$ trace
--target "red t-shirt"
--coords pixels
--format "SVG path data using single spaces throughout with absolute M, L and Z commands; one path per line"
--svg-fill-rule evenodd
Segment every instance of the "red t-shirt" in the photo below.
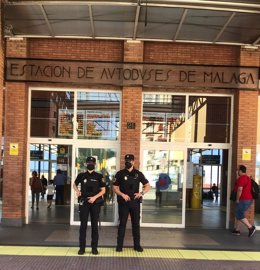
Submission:
M 238 187 L 243 187 L 242 193 L 240 197 L 240 200 L 251 200 L 253 199 L 251 191 L 251 182 L 250 178 L 246 175 L 242 175 L 240 176 L 239 176 L 235 183 L 234 191 L 237 191 L 238 189 Z

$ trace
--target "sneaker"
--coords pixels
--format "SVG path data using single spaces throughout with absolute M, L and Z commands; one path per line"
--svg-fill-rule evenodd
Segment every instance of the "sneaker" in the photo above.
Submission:
M 80 248 L 78 252 L 78 255 L 83 255 L 85 253 L 85 249 L 81 248 Z
M 235 229 L 230 232 L 234 235 L 240 235 L 240 231 Z
M 136 246 L 135 245 L 134 250 L 139 252 L 143 252 L 143 248 L 140 246 Z
M 98 253 L 98 252 L 97 248 L 92 248 L 92 253 L 93 255 L 97 255 Z
M 254 234 L 256 230 L 255 226 L 253 226 L 250 228 L 249 229 L 248 237 L 252 237 Z
M 122 250 L 122 247 L 117 246 L 116 248 L 116 252 L 122 252 L 123 248 Z

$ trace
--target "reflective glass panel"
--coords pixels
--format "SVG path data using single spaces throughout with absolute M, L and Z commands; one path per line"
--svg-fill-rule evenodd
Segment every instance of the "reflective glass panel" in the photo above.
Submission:
M 73 110 L 74 94 L 73 92 L 45 91 L 32 91 L 31 102 L 31 129 L 30 131 L 31 137 L 63 138 L 73 138 Z
M 189 116 L 188 123 L 188 138 L 189 142 L 200 142 L 223 143 L 230 143 L 230 128 L 231 106 L 231 97 L 212 97 L 190 96 L 189 99 L 189 105 L 188 112 Z
M 142 134 L 142 139 L 145 141 L 166 142 L 170 142 L 174 141 L 178 142 L 184 141 L 185 137 L 185 96 L 172 95 L 156 94 L 144 94 L 143 109 Z
M 77 96 L 77 126 L 78 138 L 83 139 L 118 140 L 119 133 L 120 99 L 121 98 L 119 93 L 112 93 L 90 92 L 79 92 Z
M 142 208 L 142 222 L 145 223 L 182 224 L 182 191 L 184 167 L 184 155 L 183 151 L 152 150 L 144 150 L 143 154 L 144 158 L 143 163 L 143 172 L 147 179 L 149 180 L 151 187 L 150 191 L 145 195 Z
M 100 221 L 105 222 L 114 222 L 115 214 L 115 200 L 114 195 L 112 189 L 112 181 L 116 172 L 116 161 L 117 155 L 116 150 L 112 149 L 101 149 L 81 148 L 77 148 L 76 151 L 76 176 L 81 172 L 86 171 L 85 164 L 86 157 L 90 156 L 94 156 L 97 161 L 95 170 L 103 175 L 104 179 L 106 183 L 106 192 L 104 196 L 104 206 L 102 206 L 100 214 Z M 78 204 L 77 198 L 75 198 L 74 203 L 74 221 L 79 221 Z M 80 190 L 80 185 L 79 188 Z

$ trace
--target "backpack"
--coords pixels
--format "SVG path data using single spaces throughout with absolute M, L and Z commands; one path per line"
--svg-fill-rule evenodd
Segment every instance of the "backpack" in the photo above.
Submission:
M 171 180 L 168 174 L 162 173 L 159 176 L 159 178 L 157 182 L 157 188 L 160 190 L 166 190 L 168 189 L 170 184 L 171 184 Z
M 259 187 L 257 183 L 252 179 L 251 180 L 251 192 L 254 199 L 258 199 L 260 190 L 259 191 Z

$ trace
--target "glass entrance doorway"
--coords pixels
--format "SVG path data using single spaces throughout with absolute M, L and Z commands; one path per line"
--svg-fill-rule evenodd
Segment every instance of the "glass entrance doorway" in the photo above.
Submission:
M 90 156 L 94 156 L 97 161 L 96 168 L 95 170 L 103 175 L 103 178 L 106 184 L 106 192 L 104 196 L 104 206 L 101 207 L 100 217 L 100 221 L 110 225 L 114 224 L 116 212 L 115 209 L 115 200 L 114 195 L 112 189 L 112 183 L 114 176 L 116 172 L 117 158 L 117 150 L 111 148 L 107 149 L 101 148 L 103 149 L 94 148 L 96 149 L 88 148 L 76 148 L 75 152 L 76 152 L 75 177 L 80 173 L 86 171 L 85 163 L 86 157 Z M 73 209 L 74 213 L 72 223 L 79 224 L 78 201 L 73 195 L 74 199 L 74 205 Z
M 186 227 L 224 228 L 226 224 L 227 196 L 228 170 L 228 150 L 220 149 L 206 149 L 190 148 L 187 152 L 187 171 L 186 194 Z
M 29 177 L 31 178 L 33 172 L 36 172 L 38 177 L 40 178 L 44 189 L 39 195 L 39 203 L 37 208 L 37 193 L 35 197 L 34 208 L 32 201 L 32 193 L 31 188 L 29 188 L 28 197 L 28 219 L 29 223 L 33 222 L 64 223 L 70 223 L 70 212 L 71 190 L 72 162 L 72 145 L 43 144 L 33 143 L 30 146 L 30 154 Z M 57 195 L 57 190 L 54 194 L 51 207 L 48 208 L 47 196 L 48 192 L 47 185 L 51 184 L 57 174 L 57 172 L 61 174 L 64 184 L 62 188 L 62 193 L 60 199 Z
M 142 205 L 142 223 L 147 226 L 151 225 L 155 226 L 166 227 L 172 226 L 177 227 L 182 227 L 184 222 L 183 215 L 183 194 L 184 168 L 184 151 L 180 150 L 143 150 L 143 172 L 149 181 L 151 186 L 150 191 L 146 194 Z

